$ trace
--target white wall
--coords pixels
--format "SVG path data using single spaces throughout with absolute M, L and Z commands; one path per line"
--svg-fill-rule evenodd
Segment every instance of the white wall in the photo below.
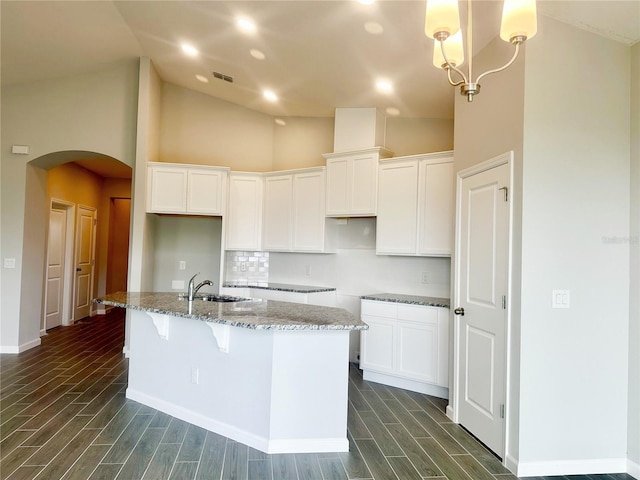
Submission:
M 272 170 L 281 170 L 319 166 L 324 166 L 326 162 L 322 154 L 333 151 L 334 118 L 286 117 L 282 117 L 286 122 L 286 126 L 280 126 L 274 123 L 273 159 Z
M 168 83 L 162 83 L 160 152 L 159 157 L 161 161 L 169 162 L 227 166 L 236 170 L 253 171 L 270 171 L 272 167 L 273 137 L 273 117 L 250 110 L 210 96 Z
M 2 150 L 1 155 L 2 181 L 2 258 L 17 258 L 16 269 L 3 269 L 1 322 L 0 327 L 1 351 L 11 351 L 38 339 L 34 325 L 39 324 L 42 310 L 42 265 L 33 266 L 35 259 L 44 255 L 45 243 L 44 235 L 33 238 L 25 236 L 25 229 L 33 226 L 25 224 L 25 217 L 42 222 L 46 221 L 47 201 L 39 202 L 35 196 L 28 199 L 26 210 L 25 197 L 30 188 L 38 189 L 37 175 L 31 177 L 35 184 L 27 188 L 27 162 L 55 152 L 82 151 L 95 152 L 115 158 L 129 165 L 133 165 L 135 146 L 135 121 L 137 82 L 137 62 L 128 61 L 110 66 L 103 71 L 77 76 L 6 87 L 2 89 Z M 48 168 L 69 160 L 71 154 L 48 157 L 48 163 L 38 166 Z M 30 155 L 15 155 L 10 153 L 9 145 L 30 145 Z M 28 311 L 21 309 L 21 288 L 28 296 Z M 37 227 L 39 232 L 45 232 L 44 227 Z
M 201 273 L 196 279 L 196 284 L 206 279 L 212 280 L 214 287 L 204 286 L 202 292 L 218 292 L 220 274 L 222 217 L 177 216 L 173 215 L 162 215 L 155 218 L 153 239 L 154 249 L 154 274 L 152 291 L 164 292 L 172 291 L 172 280 L 183 280 L 185 284 L 184 292 L 190 278 L 197 273 Z M 179 261 L 186 261 L 186 270 L 179 270 Z
M 544 17 L 536 37 L 527 47 L 525 78 L 522 261 L 520 464 L 534 468 L 546 462 L 557 462 L 559 470 L 584 467 L 593 473 L 599 460 L 612 472 L 617 461 L 626 457 L 627 419 L 629 280 L 629 186 L 630 76 L 629 47 Z M 551 309 L 552 289 L 571 290 L 571 309 Z M 622 243 L 609 243 L 608 237 L 624 238 Z M 593 414 L 602 410 L 603 405 L 609 405 L 606 415 Z M 556 473 L 578 473 L 564 470 Z
M 636 477 L 640 477 L 640 94 L 637 87 L 640 83 L 640 42 L 632 48 L 631 103 L 631 171 L 630 186 L 631 190 L 630 245 L 631 252 L 630 263 L 630 314 L 629 337 L 629 363 L 628 448 L 628 457 Z

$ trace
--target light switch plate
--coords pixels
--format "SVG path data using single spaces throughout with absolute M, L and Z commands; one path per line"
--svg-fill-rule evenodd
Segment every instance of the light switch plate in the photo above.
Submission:
M 570 308 L 570 290 L 552 290 L 552 308 Z
M 182 280 L 172 280 L 172 289 L 177 290 L 184 290 L 185 286 L 185 282 Z
M 16 259 L 14 258 L 4 258 L 4 268 L 11 269 L 17 268 L 16 267 Z

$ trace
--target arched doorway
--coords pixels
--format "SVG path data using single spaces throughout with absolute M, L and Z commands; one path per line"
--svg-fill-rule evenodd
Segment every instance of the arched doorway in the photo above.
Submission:
M 32 161 L 29 165 L 37 173 L 27 176 L 27 196 L 34 186 L 29 184 L 32 177 L 44 190 L 46 212 L 32 216 L 35 206 L 25 209 L 25 235 L 27 228 L 42 231 L 44 226 L 28 225 L 37 219 L 44 217 L 45 256 L 43 268 L 43 295 L 41 335 L 48 329 L 60 325 L 67 325 L 86 317 L 105 312 L 96 309 L 92 302 L 93 298 L 110 292 L 112 288 L 126 289 L 129 242 L 131 202 L 131 168 L 114 158 L 92 152 L 80 151 L 68 151 L 49 154 Z

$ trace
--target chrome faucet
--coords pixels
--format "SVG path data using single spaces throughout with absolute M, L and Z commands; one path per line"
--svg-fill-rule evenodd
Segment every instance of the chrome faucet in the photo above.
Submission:
M 188 301 L 193 301 L 197 292 L 204 286 L 207 285 L 213 286 L 213 282 L 209 280 L 205 280 L 200 283 L 196 286 L 194 286 L 194 280 L 199 273 L 197 273 L 189 280 L 188 289 Z

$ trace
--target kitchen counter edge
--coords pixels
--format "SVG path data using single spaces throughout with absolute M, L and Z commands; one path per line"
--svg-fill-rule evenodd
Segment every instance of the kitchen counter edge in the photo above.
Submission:
M 241 302 L 220 303 L 195 300 L 190 311 L 188 301 L 179 298 L 178 293 L 168 292 L 118 292 L 93 300 L 99 304 L 191 319 L 243 328 L 262 330 L 366 330 L 369 326 L 345 310 L 339 308 L 265 300 L 251 299 Z
M 450 308 L 450 300 L 446 298 L 437 297 L 419 296 L 388 293 L 382 293 L 378 294 L 364 295 L 360 297 L 363 300 L 368 300 L 386 302 L 399 303 L 435 307 Z

